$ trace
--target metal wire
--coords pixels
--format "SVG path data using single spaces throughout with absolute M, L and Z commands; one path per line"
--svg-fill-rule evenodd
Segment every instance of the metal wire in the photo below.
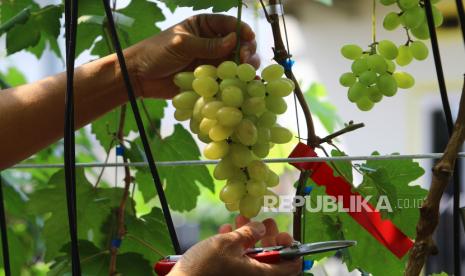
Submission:
M 416 160 L 429 159 L 438 159 L 442 157 L 443 153 L 429 153 L 425 154 L 397 155 L 385 155 L 363 156 L 346 156 L 324 157 L 309 157 L 287 158 L 280 158 L 264 159 L 264 163 L 286 163 L 309 162 L 361 161 L 376 160 L 399 160 L 412 159 Z M 165 161 L 155 162 L 156 166 L 165 167 L 192 166 L 213 165 L 218 164 L 220 160 L 181 160 L 179 161 Z M 144 167 L 148 166 L 148 162 L 116 163 L 111 163 L 92 162 L 88 163 L 76 163 L 76 167 L 84 168 L 113 167 Z M 63 168 L 63 164 L 19 164 L 4 170 L 29 169 L 56 169 Z M 465 152 L 460 152 L 457 158 L 465 158 Z

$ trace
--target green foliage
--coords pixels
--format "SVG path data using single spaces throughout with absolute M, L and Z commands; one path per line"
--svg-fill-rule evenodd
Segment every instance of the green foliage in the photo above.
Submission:
M 10 67 L 7 72 L 3 73 L 0 72 L 0 79 L 6 84 L 4 88 L 7 88 L 6 85 L 13 87 L 21 85 L 25 83 L 26 83 L 26 81 L 25 77 L 18 69 L 14 67 Z
M 412 204 L 417 204 L 425 197 L 427 192 L 419 186 L 410 184 L 424 174 L 424 170 L 417 163 L 410 160 L 384 160 L 382 161 L 368 161 L 360 166 L 369 172 L 364 174 L 362 183 L 354 189 L 365 197 L 372 196 L 369 202 L 375 206 L 380 196 L 386 196 L 393 209 L 393 213 L 383 213 L 384 217 L 390 219 L 403 233 L 412 238 L 415 234 L 415 227 L 419 217 L 419 207 Z M 375 275 L 402 275 L 407 260 L 407 256 L 400 260 L 380 243 L 351 217 L 347 213 L 325 212 L 312 212 L 306 214 L 306 242 L 340 239 L 356 240 L 358 245 L 342 251 L 343 260 L 350 270 L 361 269 Z M 346 179 L 352 179 L 352 170 L 346 163 L 336 164 L 337 168 L 345 175 Z M 325 194 L 325 188 L 313 185 L 314 187 L 310 198 Z M 314 259 L 319 260 L 331 253 L 316 255 Z M 345 155 L 341 152 L 333 151 L 334 156 Z M 411 206 L 405 207 L 404 202 L 409 202 Z M 314 199 L 311 204 L 314 208 L 316 203 Z M 367 258 L 367 256 L 376 256 L 376 258 Z
M 238 1 L 228 0 L 160 0 L 165 3 L 166 3 L 169 8 L 170 6 L 172 10 L 174 6 L 183 7 L 190 7 L 194 9 L 194 10 L 198 10 L 212 8 L 213 12 L 222 12 L 227 11 L 234 7 L 238 7 Z
M 341 121 L 337 114 L 335 106 L 327 101 L 327 93 L 326 89 L 324 85 L 317 83 L 313 83 L 310 87 L 304 94 L 306 101 L 310 107 L 313 114 L 315 114 L 320 121 L 328 132 L 330 133 L 334 132 L 336 125 L 340 124 Z

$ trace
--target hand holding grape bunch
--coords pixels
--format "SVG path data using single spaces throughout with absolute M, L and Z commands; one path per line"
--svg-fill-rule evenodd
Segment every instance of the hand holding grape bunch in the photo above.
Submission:
M 287 129 L 277 124 L 277 115 L 282 114 L 288 109 L 284 98 L 292 93 L 295 87 L 293 81 L 283 77 L 285 69 L 280 65 L 276 64 L 266 67 L 261 74 L 261 79 L 256 76 L 255 68 L 249 64 L 237 64 L 231 61 L 224 61 L 217 68 L 211 65 L 202 65 L 196 68 L 194 72 L 183 72 L 176 75 L 174 81 L 182 92 L 172 99 L 175 110 L 175 118 L 180 121 L 190 120 L 190 128 L 193 133 L 197 134 L 199 139 L 207 144 L 203 152 L 205 157 L 209 159 L 221 159 L 214 171 L 214 178 L 227 181 L 220 194 L 220 198 L 230 212 L 239 210 L 242 215 L 249 218 L 255 217 L 261 209 L 264 195 L 276 196 L 269 188 L 279 185 L 279 176 L 272 171 L 268 167 L 260 158 L 265 158 L 274 144 L 281 144 L 288 143 L 292 138 L 292 133 Z

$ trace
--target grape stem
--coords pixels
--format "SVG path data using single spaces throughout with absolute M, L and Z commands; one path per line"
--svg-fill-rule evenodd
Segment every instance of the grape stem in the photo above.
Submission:
M 429 255 L 437 254 L 438 250 L 433 240 L 432 236 L 439 222 L 439 207 L 442 196 L 450 181 L 453 174 L 454 168 L 458 153 L 464 142 L 465 138 L 465 80 L 461 96 L 458 115 L 453 131 L 442 157 L 434 167 L 431 184 L 428 194 L 420 210 L 420 218 L 416 228 L 416 236 L 415 243 L 410 252 L 410 256 L 405 274 L 407 276 L 415 276 L 419 275 Z
M 242 8 L 243 4 L 242 0 L 238 0 L 237 15 L 236 38 L 237 37 L 236 47 L 235 54 L 235 61 L 238 65 L 240 62 L 240 57 L 241 41 L 240 36 L 241 38 L 241 30 L 242 12 Z

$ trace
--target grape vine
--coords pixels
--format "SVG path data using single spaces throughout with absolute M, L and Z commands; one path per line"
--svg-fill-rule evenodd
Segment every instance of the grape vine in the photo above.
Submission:
M 341 54 L 347 59 L 352 61 L 351 72 L 347 72 L 341 75 L 339 81 L 341 85 L 348 88 L 348 100 L 356 104 L 361 111 L 369 111 L 385 97 L 393 97 L 399 89 L 411 89 L 415 83 L 414 77 L 409 73 L 396 70 L 397 65 L 403 67 L 409 65 L 414 59 L 420 61 L 424 60 L 428 57 L 429 51 L 426 45 L 421 40 L 429 39 L 429 33 L 423 0 L 380 0 L 381 4 L 388 6 L 396 4 L 400 12 L 390 12 L 384 17 L 383 24 L 384 29 L 391 31 L 396 30 L 401 26 L 405 29 L 407 36 L 406 43 L 398 46 L 390 40 L 376 41 L 376 4 L 377 0 L 373 0 L 373 40 L 366 50 L 355 44 L 344 45 L 341 49 Z M 439 27 L 443 21 L 443 14 L 433 5 L 434 26 Z M 436 0 L 431 3 L 436 4 L 440 0 Z M 412 36 L 417 39 L 413 41 Z

